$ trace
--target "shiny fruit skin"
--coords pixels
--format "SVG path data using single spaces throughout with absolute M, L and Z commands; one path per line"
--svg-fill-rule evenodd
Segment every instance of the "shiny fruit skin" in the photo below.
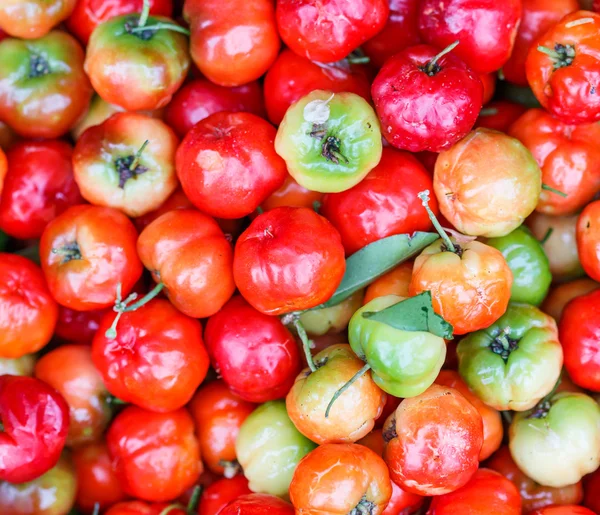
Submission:
M 421 191 L 433 188 L 431 176 L 419 162 L 411 154 L 390 148 L 384 148 L 380 162 L 362 181 L 352 188 L 339 193 L 331 193 L 324 196 L 320 212 L 333 224 L 340 234 L 347 256 L 370 243 L 392 235 L 431 230 L 432 225 L 417 195 Z M 429 204 L 434 213 L 439 213 L 437 200 L 433 198 Z
M 600 393 L 600 340 L 598 336 L 598 314 L 600 310 L 600 292 L 596 291 L 572 299 L 564 308 L 559 326 L 559 334 L 564 353 L 565 367 L 574 383 L 582 387 Z
M 234 296 L 222 309 L 208 320 L 204 337 L 214 367 L 234 394 L 249 402 L 263 402 L 284 397 L 292 385 L 296 376 L 300 370 L 300 359 L 298 347 L 292 335 L 278 318 L 266 315 L 253 308 L 240 296 Z
M 107 400 L 108 393 L 100 375 L 92 362 L 91 349 L 86 345 L 62 345 L 46 354 L 36 362 L 35 377 L 56 389 L 63 397 L 69 406 L 70 417 L 69 432 L 66 443 L 70 447 L 77 447 L 84 444 L 100 440 L 112 416 Z
M 235 441 L 241 425 L 255 408 L 255 404 L 244 400 L 234 394 L 222 380 L 216 380 L 200 388 L 195 394 L 188 407 L 195 421 L 202 459 L 207 468 L 216 474 L 230 476 L 239 468 L 236 457 L 235 448 Z
M 57 323 L 58 313 L 58 307 L 47 286 L 39 266 L 25 258 L 14 254 L 0 253 L 0 358 L 18 358 L 28 354 L 36 352 L 42 348 L 50 341 Z
M 130 217 L 137 217 L 157 209 L 171 195 L 178 185 L 175 169 L 175 157 L 178 141 L 173 131 L 162 121 L 143 114 L 127 112 L 120 112 L 114 114 L 102 123 L 89 128 L 78 138 L 73 155 L 73 166 L 76 181 L 84 198 L 92 204 L 118 209 Z M 148 142 L 139 156 L 137 154 L 147 140 Z
M 114 305 L 118 283 L 120 284 L 123 298 L 127 296 L 142 274 L 143 268 L 136 251 L 137 232 L 132 222 L 121 212 L 111 208 L 87 205 L 70 207 L 46 226 L 40 242 L 40 259 L 49 289 L 58 303 L 66 307 L 80 311 L 98 310 Z
M 458 40 L 459 44 L 454 52 L 478 73 L 489 73 L 500 69 L 510 57 L 519 25 L 522 9 L 520 0 L 507 0 L 500 2 L 493 0 L 451 0 L 444 2 L 433 0 L 423 0 L 420 5 L 418 22 L 420 34 L 424 41 L 439 48 L 443 48 Z
M 384 458 L 390 469 L 391 479 L 409 492 L 425 495 L 441 495 L 454 491 L 468 483 L 479 466 L 479 456 L 483 442 L 483 426 L 481 416 L 475 407 L 456 390 L 444 386 L 432 385 L 428 390 L 419 396 L 404 400 L 393 415 L 389 417 L 383 429 L 384 440 L 386 444 Z
M 249 112 L 262 117 L 265 111 L 262 86 L 259 82 L 254 81 L 238 87 L 222 87 L 202 78 L 189 81 L 174 94 L 172 99 L 165 109 L 164 120 L 176 133 L 180 138 L 184 138 L 188 131 L 196 124 L 214 113 L 223 111 L 236 112 Z
M 274 1 L 268 0 L 229 0 L 225 2 L 218 0 L 185 0 L 183 8 L 183 17 L 189 22 L 191 33 L 190 50 L 193 61 L 204 76 L 217 85 L 231 87 L 243 85 L 260 78 L 270 67 L 275 60 L 280 48 L 280 41 L 276 26 Z
M 382 30 L 386 23 L 389 12 L 388 3 L 384 0 L 354 0 L 350 2 L 339 2 L 335 0 L 277 0 L 277 25 L 283 41 L 294 52 L 313 61 L 328 63 L 338 61 L 344 58 L 363 43 Z
M 74 179 L 71 161 L 73 150 L 68 143 L 58 140 L 48 141 L 25 141 L 16 143 L 7 153 L 8 169 L 0 199 L 0 229 L 16 238 L 23 239 L 32 239 L 40 237 L 47 223 L 73 205 L 85 203 Z
M 198 508 L 198 515 L 219 515 L 227 505 L 241 497 L 252 493 L 248 486 L 248 480 L 242 475 L 238 475 L 232 478 L 223 478 L 216 481 L 210 485 L 203 491 Z
M 37 379 L 26 377 L 3 375 L 0 379 L 0 418 L 4 427 L 0 435 L 0 480 L 12 483 L 22 483 L 34 480 L 56 465 L 64 447 L 69 427 L 69 408 L 63 397 L 50 386 Z
M 544 184 L 564 193 L 566 197 L 545 190 L 541 192 L 536 211 L 554 216 L 574 214 L 590 202 L 600 190 L 600 150 L 597 145 L 600 135 L 599 123 L 576 125 L 570 125 L 562 122 L 541 109 L 531 109 L 513 123 L 509 131 L 509 135 L 518 139 L 531 151 L 542 171 L 542 180 Z
M 84 113 L 88 106 L 93 92 L 90 82 L 84 71 L 84 51 L 76 40 L 67 33 L 55 30 L 40 38 L 32 41 L 26 41 L 8 38 L 0 43 L 0 118 L 21 136 L 29 138 L 57 138 L 67 133 Z M 43 55 L 46 61 L 39 63 L 40 70 L 31 75 L 31 64 L 33 57 Z
M 46 35 L 50 30 L 68 17 L 75 7 L 77 0 L 4 0 L 0 8 L 0 30 L 3 30 L 11 36 L 23 39 L 37 39 Z
M 485 515 L 491 513 L 495 515 L 521 515 L 521 500 L 519 492 L 513 483 L 496 471 L 485 468 L 480 468 L 466 485 L 456 491 L 440 496 L 434 497 L 427 515 Z
M 292 505 L 273 495 L 253 493 L 253 494 L 244 495 L 233 501 L 220 511 L 217 515 L 294 515 L 294 509 Z
M 75 36 L 86 46 L 92 33 L 99 24 L 113 17 L 133 13 L 141 13 L 143 5 L 143 0 L 77 0 L 75 7 L 66 22 L 69 32 Z M 160 16 L 171 17 L 173 10 L 173 0 L 149 0 L 150 6 L 150 14 Z
M 207 373 L 209 360 L 202 338 L 202 328 L 200 322 L 181 313 L 165 299 L 154 299 L 136 310 L 124 313 L 116 326 L 117 334 L 114 339 L 106 335 L 116 316 L 113 312 L 108 312 L 102 320 L 92 343 L 92 359 L 110 393 L 125 402 L 130 402 L 147 410 L 163 413 L 179 409 L 189 401 Z
M 95 504 L 99 503 L 101 510 L 126 499 L 127 495 L 123 491 L 120 483 L 113 469 L 105 441 L 85 445 L 74 450 L 72 457 L 78 483 L 76 506 L 85 513 L 92 513 Z
M 242 296 L 256 309 L 264 314 L 278 315 L 314 307 L 328 300 L 341 282 L 345 270 L 344 249 L 338 232 L 327 220 L 310 209 L 282 207 L 260 214 L 239 238 L 235 247 L 233 268 L 235 282 Z M 282 277 L 286 278 L 284 283 L 280 282 Z
M 448 148 L 467 135 L 475 123 L 483 102 L 483 85 L 479 77 L 458 57 L 452 52 L 439 58 L 434 65 L 430 64 L 440 51 L 436 46 L 418 45 L 410 47 L 395 55 L 386 62 L 374 80 L 371 91 L 384 136 L 392 146 L 413 152 L 426 151 L 439 152 Z
M 276 135 L 276 129 L 267 122 L 254 114 L 242 112 L 235 113 L 219 112 L 211 115 L 198 123 L 189 131 L 177 150 L 176 161 L 176 169 L 184 191 L 192 203 L 200 210 L 212 216 L 223 218 L 241 218 L 251 213 L 272 193 L 283 184 L 286 176 L 285 162 L 276 153 L 273 145 Z
M 336 444 L 330 443 L 321 445 L 302 459 L 294 472 L 289 494 L 297 513 L 308 514 L 326 513 L 328 515 L 346 515 L 356 509 L 360 510 L 363 506 L 374 515 L 379 515 L 383 512 L 392 495 L 392 488 L 387 467 L 382 458 L 373 451 L 361 445 L 353 444 Z
M 137 246 L 139 256 L 146 268 L 151 271 L 156 282 L 165 284 L 166 294 L 173 305 L 183 313 L 193 318 L 206 318 L 218 312 L 235 291 L 232 268 L 233 264 L 233 250 L 218 224 L 210 217 L 200 212 L 189 209 L 176 209 L 161 216 L 148 225 L 139 236 Z
M 148 501 L 166 501 L 177 497 L 194 484 L 202 471 L 198 443 L 194 433 L 194 426 L 192 418 L 184 408 L 166 413 L 154 413 L 135 406 L 129 406 L 114 419 L 106 435 L 106 439 L 112 462 L 124 491 L 129 495 Z

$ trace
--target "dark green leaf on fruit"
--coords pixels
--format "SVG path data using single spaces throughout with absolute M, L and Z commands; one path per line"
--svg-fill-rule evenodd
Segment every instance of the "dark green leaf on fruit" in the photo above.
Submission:
M 445 339 L 453 339 L 453 327 L 442 317 L 436 313 L 433 308 L 431 294 L 428 290 L 416 296 L 406 299 L 377 312 L 364 312 L 363 317 L 386 324 L 396 329 L 407 331 L 423 331 L 428 332 Z

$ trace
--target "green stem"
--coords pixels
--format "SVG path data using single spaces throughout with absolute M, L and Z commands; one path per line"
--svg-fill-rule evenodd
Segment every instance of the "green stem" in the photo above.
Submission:
M 116 328 L 121 317 L 124 313 L 135 311 L 146 304 L 153 299 L 163 290 L 165 285 L 161 282 L 156 285 L 153 289 L 135 303 L 129 304 L 137 298 L 137 294 L 132 294 L 124 301 L 121 300 L 121 284 L 117 284 L 117 292 L 115 304 L 113 309 L 117 314 L 110 327 L 105 333 L 105 336 L 110 339 L 115 339 L 117 336 L 117 332 Z
M 480 111 L 479 115 L 482 116 L 493 116 L 498 114 L 498 109 L 496 108 L 490 107 L 492 108 L 485 108 Z
M 438 61 L 445 55 L 452 51 L 459 44 L 458 40 L 448 46 L 439 53 L 430 61 L 429 61 L 425 67 L 427 73 L 430 75 L 435 73 L 436 66 Z
M 166 507 L 161 511 L 159 515 L 167 515 L 172 511 L 177 509 L 182 510 L 186 510 L 185 506 L 182 505 L 178 503 L 174 503 Z
M 542 189 L 556 194 L 564 198 L 568 198 L 568 194 L 554 188 L 548 185 L 543 183 L 542 185 Z
M 162 22 L 158 22 L 152 25 L 140 27 L 140 26 L 131 29 L 130 33 L 137 33 L 147 31 L 169 30 L 181 33 L 190 36 L 190 31 L 187 29 L 176 24 L 166 23 Z
M 197 484 L 194 488 L 186 509 L 186 512 L 191 515 L 196 513 L 198 505 L 202 491 L 202 486 Z
M 349 63 L 354 64 L 367 64 L 370 62 L 370 58 L 367 56 L 349 56 L 347 59 Z
M 143 0 L 143 7 L 138 22 L 138 27 L 139 27 L 143 28 L 146 24 L 149 16 L 150 8 L 150 0 Z
M 298 316 L 294 316 L 293 320 L 293 324 L 299 336 L 302 343 L 303 348 L 306 359 L 311 372 L 316 372 L 317 368 L 314 362 L 311 351 L 310 346 L 310 342 L 308 338 L 307 334 Z
M 136 153 L 132 162 L 129 168 L 130 171 L 134 171 L 138 165 L 141 155 L 149 143 L 149 140 L 145 140 L 141 147 L 140 147 Z
M 537 47 L 537 50 L 549 56 L 554 59 L 559 60 L 561 59 L 561 55 L 557 52 L 553 50 L 546 47 L 540 45 L 540 46 Z
M 429 206 L 429 190 L 426 190 L 419 193 L 418 196 L 421 200 L 423 206 L 426 210 L 430 219 L 436 230 L 444 242 L 449 252 L 456 252 L 456 248 L 447 234 L 437 219 L 435 215 Z
M 540 242 L 543 246 L 548 240 L 551 236 L 554 231 L 554 229 L 553 227 L 549 227 L 546 232 L 544 236 L 540 241 Z
M 328 418 L 331 409 L 336 400 L 347 390 L 351 387 L 354 382 L 355 382 L 367 372 L 372 368 L 367 362 L 354 376 L 339 389 L 336 392 L 333 396 L 328 405 L 325 412 L 325 418 Z

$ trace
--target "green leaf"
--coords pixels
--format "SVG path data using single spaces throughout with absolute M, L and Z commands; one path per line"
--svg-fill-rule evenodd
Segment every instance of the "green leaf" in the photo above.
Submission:
M 417 232 L 412 235 L 406 234 L 396 235 L 381 239 L 366 246 L 348 258 L 346 262 L 346 270 L 342 281 L 335 293 L 325 304 L 318 306 L 314 309 L 335 306 L 360 289 L 368 285 L 403 262 L 413 257 L 423 249 L 438 239 L 439 235 L 435 233 Z
M 426 331 L 445 339 L 453 339 L 453 327 L 434 311 L 432 304 L 432 299 L 430 291 L 426 291 L 418 295 L 399 302 L 380 311 L 374 312 L 364 312 L 362 316 L 366 318 L 384 323 L 399 330 L 410 331 Z

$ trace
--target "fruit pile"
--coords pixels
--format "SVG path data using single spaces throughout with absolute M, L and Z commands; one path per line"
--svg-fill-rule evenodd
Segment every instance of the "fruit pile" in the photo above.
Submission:
M 600 0 L 0 0 L 0 515 L 591 515 L 600 513 Z

